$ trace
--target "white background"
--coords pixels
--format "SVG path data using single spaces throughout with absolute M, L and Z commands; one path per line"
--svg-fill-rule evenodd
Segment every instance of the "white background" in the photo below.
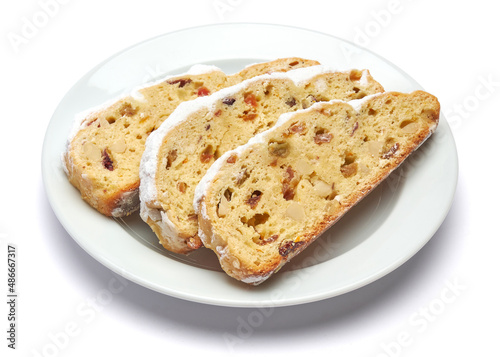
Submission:
M 500 318 L 499 251 L 497 175 L 500 120 L 496 104 L 500 98 L 500 56 L 498 11 L 486 0 L 464 1 L 399 0 L 355 1 L 185 0 L 181 1 L 61 0 L 34 33 L 20 42 L 12 42 L 13 34 L 20 36 L 25 21 L 33 22 L 48 0 L 2 1 L 0 12 L 1 36 L 1 93 L 2 125 L 0 129 L 1 186 L 0 232 L 0 355 L 17 356 L 169 355 L 178 353 L 208 355 L 293 355 L 387 356 L 496 355 L 500 352 L 497 324 Z M 154 36 L 189 27 L 223 22 L 251 22 L 293 25 L 323 32 L 363 45 L 397 65 L 440 99 L 442 110 L 450 123 L 458 149 L 460 168 L 457 192 L 449 215 L 430 242 L 411 260 L 389 275 L 359 290 L 321 302 L 266 311 L 208 306 L 164 296 L 132 283 L 120 283 L 113 273 L 85 253 L 64 230 L 53 214 L 44 191 L 40 168 L 41 149 L 45 130 L 53 112 L 64 95 L 81 76 L 110 56 L 129 46 Z M 16 243 L 18 252 L 18 339 L 16 352 L 7 348 L 7 266 L 6 248 L 9 243 Z M 118 291 L 103 305 L 97 298 L 110 289 L 110 281 Z

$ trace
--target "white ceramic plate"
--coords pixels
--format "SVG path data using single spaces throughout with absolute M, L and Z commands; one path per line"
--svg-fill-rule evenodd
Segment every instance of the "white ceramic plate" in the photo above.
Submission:
M 62 168 L 60 159 L 74 114 L 130 91 L 134 87 L 169 74 L 182 73 L 196 63 L 214 64 L 231 74 L 248 64 L 282 57 L 297 56 L 314 59 L 337 68 L 369 68 L 372 74 L 386 89 L 407 92 L 422 88 L 415 81 L 398 68 L 373 53 L 331 36 L 298 28 L 257 24 L 223 24 L 188 29 L 154 38 L 131 47 L 100 64 L 76 83 L 63 99 L 54 114 L 47 130 L 43 149 L 42 166 L 46 191 L 57 218 L 80 246 L 98 261 L 119 274 L 146 287 L 175 297 L 209 304 L 246 307 L 283 306 L 315 301 L 335 296 L 359 288 L 391 272 L 415 254 L 433 235 L 444 219 L 450 207 L 456 187 L 458 166 L 455 144 L 448 124 L 443 116 L 435 134 L 379 187 L 304 252 L 268 281 L 258 287 L 251 287 L 227 277 L 220 269 L 215 255 L 207 249 L 201 249 L 186 257 L 168 253 L 158 245 L 156 237 L 137 215 L 121 220 L 116 220 L 102 216 L 84 202 L 77 191 L 67 180 Z

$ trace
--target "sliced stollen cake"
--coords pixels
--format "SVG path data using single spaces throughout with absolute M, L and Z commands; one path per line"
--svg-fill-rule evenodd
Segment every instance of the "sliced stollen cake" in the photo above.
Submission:
M 199 233 L 204 245 L 214 251 L 227 274 L 246 283 L 257 285 L 265 280 L 303 250 L 391 173 L 408 155 L 422 144 L 437 127 L 440 108 L 438 100 L 427 92 L 417 91 L 410 94 L 387 92 L 351 102 L 334 101 L 316 104 L 308 109 L 283 115 L 274 127 L 256 136 L 246 144 L 224 154 L 213 164 L 196 189 L 194 204 L 199 223 Z
M 171 76 L 137 89 L 131 94 L 104 104 L 77 116 L 63 156 L 63 166 L 71 183 L 79 190 L 83 199 L 100 212 L 106 215 L 117 217 L 125 216 L 139 208 L 138 188 L 139 184 L 139 166 L 146 139 L 150 133 L 160 126 L 181 102 L 210 94 L 222 88 L 234 85 L 252 77 L 271 72 L 285 72 L 292 69 L 318 65 L 316 61 L 298 58 L 286 58 L 268 62 L 252 65 L 233 75 L 227 75 L 215 66 L 195 65 L 189 72 L 175 76 Z
M 373 79 L 367 70 L 337 71 L 325 66 L 315 66 L 282 73 L 276 73 L 255 77 L 232 87 L 224 89 L 212 95 L 181 104 L 161 127 L 148 138 L 141 164 L 140 174 L 141 218 L 148 223 L 159 238 L 160 243 L 168 250 L 178 253 L 187 253 L 200 247 L 197 218 L 192 205 L 195 187 L 213 162 L 225 152 L 245 143 L 253 136 L 273 126 L 281 114 L 305 108 L 318 101 L 327 101 L 333 99 L 351 100 L 384 91 L 382 86 Z M 244 173 L 238 179 L 242 181 L 247 178 Z M 276 150 L 281 150 L 278 144 Z

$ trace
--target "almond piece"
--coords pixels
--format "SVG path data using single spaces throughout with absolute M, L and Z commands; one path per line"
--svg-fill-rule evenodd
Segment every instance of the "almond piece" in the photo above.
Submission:
M 368 144 L 367 149 L 368 147 L 368 151 L 373 157 L 377 157 L 379 156 L 383 146 L 384 146 L 384 143 L 379 141 L 369 141 Z
M 292 202 L 288 207 L 286 210 L 286 216 L 296 221 L 305 221 L 306 215 L 305 217 L 305 212 L 304 207 L 300 204 L 296 202 Z
M 230 211 L 229 202 L 225 196 L 223 195 L 222 194 L 220 202 L 218 206 L 218 215 L 219 217 L 223 217 L 227 215 Z
M 101 150 L 94 144 L 90 142 L 86 142 L 83 146 L 83 150 L 86 156 L 91 160 L 96 161 L 100 161 L 101 159 Z
M 116 153 L 124 153 L 127 147 L 125 142 L 124 139 L 121 139 L 116 142 L 110 145 L 109 148 L 112 151 Z
M 332 187 L 333 186 L 329 185 L 323 181 L 322 180 L 318 180 L 314 185 L 314 191 L 318 196 L 322 197 L 326 197 L 330 195 L 333 192 Z
M 405 133 L 411 134 L 416 132 L 418 130 L 419 126 L 419 124 L 415 122 L 413 122 L 403 127 L 402 130 Z
M 314 170 L 312 166 L 305 160 L 301 158 L 301 159 L 298 160 L 296 165 L 296 169 L 300 176 L 301 175 L 310 175 Z

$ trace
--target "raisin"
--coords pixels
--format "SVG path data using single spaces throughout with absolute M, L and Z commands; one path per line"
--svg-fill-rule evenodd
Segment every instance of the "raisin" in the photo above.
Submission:
M 252 121 L 259 116 L 257 115 L 259 114 L 251 113 L 250 114 L 246 114 L 243 118 L 244 121 Z
M 192 82 L 192 80 L 190 79 L 175 79 L 177 80 L 171 80 L 166 82 L 169 84 L 179 84 L 179 88 L 183 88 L 186 85 Z
M 253 209 L 255 209 L 262 196 L 262 192 L 257 190 L 251 194 L 250 198 L 247 199 L 246 204 L 251 205 L 249 206 Z
M 270 155 L 281 157 L 287 157 L 289 154 L 290 149 L 289 148 L 289 144 L 286 142 L 270 142 L 269 145 L 268 150 Z
M 234 164 L 236 162 L 237 156 L 238 155 L 231 155 L 226 161 L 227 163 Z
M 386 151 L 382 156 L 383 159 L 388 159 L 392 157 L 397 152 L 399 148 L 399 144 L 397 143 L 396 143 Z
M 290 107 L 292 107 L 296 105 L 297 103 L 295 98 L 293 97 L 291 97 L 284 103 Z
M 119 109 L 119 112 L 121 116 L 132 116 L 136 114 L 137 112 L 137 108 L 133 108 L 131 104 L 129 103 L 123 103 Z M 111 122 L 110 123 L 111 125 Z
M 298 178 L 295 178 L 295 171 L 290 167 L 292 166 L 288 166 L 284 174 L 284 178 L 282 184 L 282 190 L 283 198 L 288 201 L 293 199 L 295 195 L 295 191 L 298 184 Z
M 279 234 L 275 234 L 267 238 L 262 239 L 262 238 L 257 241 L 257 244 L 261 245 L 265 245 L 271 243 L 275 241 L 279 238 Z
M 217 117 L 218 117 L 222 114 L 222 110 L 218 109 L 219 110 L 215 111 L 214 115 Z
M 280 255 L 284 257 L 287 257 L 290 253 L 294 253 L 296 251 L 302 246 L 306 243 L 303 241 L 296 242 L 292 241 L 288 241 L 286 242 L 285 242 L 280 246 L 278 250 Z
M 306 128 L 305 124 L 301 123 L 294 123 L 288 130 L 289 132 L 295 134 L 300 134 L 304 133 Z
M 355 132 L 358 128 L 359 126 L 358 122 L 357 121 L 354 125 L 354 126 L 351 132 L 350 136 L 353 136 Z
M 332 141 L 333 136 L 331 133 L 327 132 L 323 129 L 321 129 L 315 132 L 314 142 L 319 145 L 323 144 L 324 143 L 328 143 Z
M 290 63 L 289 62 L 289 66 L 291 66 L 292 67 L 297 65 L 298 64 L 300 63 L 298 61 L 294 61 Z
M 182 193 L 185 193 L 187 188 L 187 184 L 183 182 L 179 182 L 177 185 L 178 190 Z
M 222 103 L 227 105 L 229 106 L 233 105 L 236 100 L 235 98 L 227 97 L 229 98 L 224 98 L 222 101 Z
M 208 131 L 210 129 L 211 125 L 209 124 L 205 126 L 205 130 Z
M 203 163 L 207 163 L 211 161 L 211 160 L 214 156 L 214 151 L 212 146 L 210 145 L 208 145 L 203 151 L 200 156 L 200 161 Z
M 102 162 L 104 167 L 110 171 L 112 171 L 114 170 L 113 161 L 109 155 L 107 148 L 105 148 L 102 152 Z
M 166 170 L 167 169 L 169 169 L 174 161 L 177 159 L 177 152 L 176 150 L 172 150 L 168 153 L 167 158 Z
M 350 164 L 349 164 L 341 166 L 340 170 L 343 176 L 346 178 L 350 177 L 356 174 L 358 169 L 358 164 L 356 163 L 352 163 Z

